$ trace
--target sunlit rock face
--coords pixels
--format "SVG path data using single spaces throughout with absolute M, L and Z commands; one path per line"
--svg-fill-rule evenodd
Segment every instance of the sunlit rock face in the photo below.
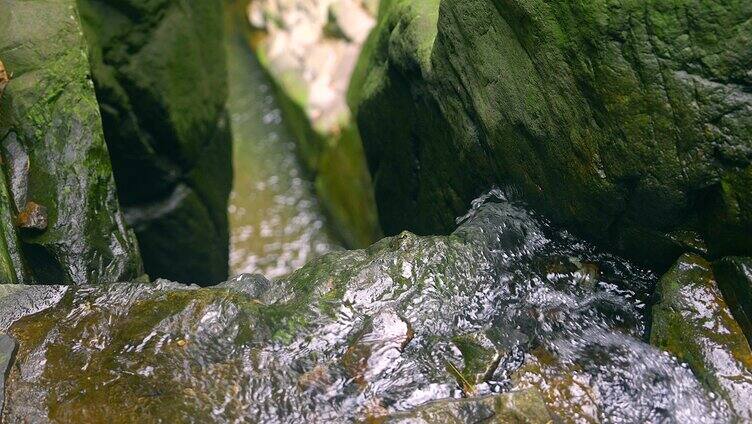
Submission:
M 86 43 L 82 34 L 82 26 L 73 0 L 55 1 L 29 1 L 1 0 L 0 5 L 0 122 L 0 139 L 3 171 L 0 175 L 0 283 L 100 284 L 138 279 L 144 272 L 135 237 L 127 227 L 119 204 L 95 92 L 91 82 Z
M 375 22 L 375 15 L 378 2 L 366 0 L 253 0 L 248 7 L 248 20 L 253 29 L 252 42 L 260 62 L 270 75 L 285 119 L 296 138 L 302 162 L 313 175 L 317 193 L 341 240 L 350 247 L 364 247 L 379 239 L 381 235 L 377 220 L 371 180 L 365 162 L 359 133 L 346 99 L 351 76 L 364 42 Z
M 713 395 L 673 357 L 644 342 L 646 301 L 655 283 L 655 275 L 555 229 L 516 204 L 490 196 L 486 205 L 479 201 L 451 236 L 420 237 L 406 232 L 383 240 L 366 249 L 329 253 L 273 284 L 261 276 L 243 275 L 221 285 L 204 289 L 163 281 L 152 284 L 124 284 L 96 287 L 18 287 L 0 294 L 0 329 L 18 341 L 18 352 L 6 384 L 4 418 L 8 421 L 138 421 L 145 418 L 178 421 L 322 422 L 379 419 L 401 422 L 408 418 L 438 414 L 479 421 L 495 408 L 509 416 L 556 417 L 568 422 L 729 422 L 735 417 L 723 398 Z M 468 402 L 420 405 L 468 396 Z M 485 398 L 498 392 L 525 394 Z
M 415 423 L 426 424 L 463 424 L 480 420 L 485 423 L 502 424 L 545 424 L 554 422 L 551 414 L 539 394 L 534 389 L 524 391 L 514 391 L 502 394 L 475 398 L 445 400 L 432 402 L 408 412 L 395 414 L 385 417 L 381 422 L 393 424 L 411 424 Z
M 366 0 L 252 0 L 248 8 L 249 21 L 253 27 L 265 32 L 257 47 L 274 77 L 281 79 L 281 83 L 297 90 L 289 95 L 303 99 L 305 112 L 315 128 L 324 133 L 329 133 L 349 124 L 350 114 L 345 98 L 350 79 L 363 43 L 375 23 L 375 7 Z
M 225 108 L 227 97 L 227 74 L 224 41 L 223 0 L 125 0 L 77 0 L 77 6 L 89 51 L 90 66 L 121 203 L 129 226 L 135 230 L 147 273 L 153 278 L 167 278 L 188 283 L 215 283 L 228 277 L 228 228 L 227 207 L 232 178 L 230 125 Z
M 9 77 L 4 65 L 1 60 L 0 63 L 0 96 L 1 98 L 5 87 L 9 81 Z
M 383 3 L 376 29 L 364 48 L 365 56 L 353 76 L 352 101 L 372 174 L 381 225 L 388 236 L 406 230 L 429 234 L 453 229 L 453 220 L 468 201 L 492 184 L 516 186 L 533 206 L 553 220 L 655 268 L 666 269 L 684 252 L 748 256 L 752 250 L 752 75 L 749 64 L 752 59 L 752 6 L 751 2 L 604 0 L 565 2 L 542 0 L 394 0 Z

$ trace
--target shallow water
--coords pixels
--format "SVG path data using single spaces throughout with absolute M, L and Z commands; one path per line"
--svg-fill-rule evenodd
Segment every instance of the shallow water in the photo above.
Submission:
M 496 192 L 476 205 L 453 235 L 421 237 L 406 233 L 383 240 L 366 250 L 333 252 L 272 283 L 259 276 L 243 275 L 218 287 L 202 289 L 169 283 L 70 288 L 30 288 L 7 295 L 0 303 L 18 318 L 17 298 L 44 299 L 49 309 L 13 322 L 8 331 L 21 345 L 8 385 L 5 416 L 9 421 L 134 420 L 144 418 L 197 422 L 335 422 L 364 420 L 404 411 L 433 400 L 476 396 L 528 387 L 538 388 L 553 411 L 570 422 L 729 422 L 728 406 L 704 389 L 690 371 L 673 358 L 644 342 L 646 302 L 657 280 L 654 275 L 554 228 Z M 37 300 L 29 311 L 42 309 Z
M 231 195 L 229 211 L 231 232 L 230 259 L 231 274 L 248 273 L 261 273 L 270 278 L 276 278 L 302 266 L 309 260 L 338 247 L 326 230 L 326 222 L 314 193 L 313 185 L 304 177 L 304 172 L 296 157 L 294 139 L 285 127 L 266 76 L 241 35 L 233 34 L 228 38 L 229 108 L 232 123 L 234 151 L 234 190 Z

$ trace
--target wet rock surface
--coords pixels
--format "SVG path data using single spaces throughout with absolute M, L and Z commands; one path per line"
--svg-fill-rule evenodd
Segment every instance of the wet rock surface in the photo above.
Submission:
M 670 352 L 689 365 L 700 380 L 727 401 L 742 420 L 752 420 L 752 350 L 739 325 L 734 319 L 728 306 L 721 293 L 709 263 L 696 255 L 683 255 L 669 272 L 662 277 L 658 291 L 661 300 L 653 309 L 651 343 Z
M 420 424 L 424 423 L 447 424 L 459 424 L 475 422 L 506 424 L 549 424 L 554 422 L 541 397 L 535 390 L 527 390 L 483 397 L 479 398 L 441 401 L 433 402 L 407 413 L 394 414 L 382 422 L 389 423 Z
M 421 233 L 449 231 L 466 203 L 492 184 L 514 186 L 537 208 L 557 223 L 617 249 L 650 266 L 667 270 L 681 253 L 709 251 L 714 258 L 729 255 L 750 255 L 751 225 L 752 102 L 750 73 L 752 5 L 748 2 L 678 1 L 601 0 L 575 3 L 540 0 L 468 1 L 437 0 L 383 1 L 378 25 L 363 48 L 365 53 L 354 73 L 351 98 L 373 178 L 380 222 L 389 236 L 405 229 Z
M 589 422 L 583 417 L 569 413 L 582 405 L 580 397 L 557 396 L 550 389 L 567 374 L 587 388 L 594 418 L 603 422 L 730 422 L 733 418 L 723 398 L 713 395 L 676 359 L 643 342 L 646 301 L 656 281 L 653 274 L 558 231 L 512 202 L 498 201 L 476 206 L 452 235 L 421 237 L 406 233 L 380 241 L 367 249 L 329 253 L 273 284 L 259 276 L 243 275 L 211 289 L 166 282 L 66 288 L 16 288 L 0 296 L 0 317 L 13 316 L 0 324 L 0 329 L 19 341 L 17 359 L 7 383 L 5 421 L 138 420 L 300 422 L 407 419 L 440 415 L 449 422 L 488 419 L 492 410 L 499 417 L 550 417 L 568 422 Z M 513 374 L 540 368 L 536 381 L 524 384 Z M 474 380 L 461 385 L 451 367 Z M 520 393 L 537 393 L 524 403 L 517 402 Z
M 227 213 L 228 199 L 232 182 L 230 126 L 225 109 L 227 93 L 222 0 L 195 1 L 175 0 L 144 1 L 79 0 L 77 4 L 89 48 L 91 68 L 121 204 L 138 238 L 146 271 L 152 278 L 164 277 L 186 282 L 208 283 L 227 279 L 229 234 Z
M 17 348 L 17 342 L 11 337 L 5 334 L 0 334 L 0 414 L 2 414 L 4 403 L 5 380 L 8 378 L 14 361 Z
M 723 294 L 724 299 L 732 311 L 735 319 L 740 325 L 744 331 L 749 342 L 752 344 L 752 258 L 746 257 L 726 257 L 713 264 L 713 271 L 718 281 L 718 284 Z
M 2 61 L 0 61 L 0 96 L 1 98 L 4 91 L 4 89 L 7 84 L 9 80 L 9 76 Z
M 134 280 L 144 273 L 134 234 L 126 226 L 118 201 L 99 111 L 91 81 L 85 43 L 74 1 L 23 1 L 5 0 L 0 3 L 0 52 L 4 65 L 5 89 L 0 100 L 0 141 L 2 145 L 3 175 L 0 179 L 1 216 L 3 228 L 2 264 L 1 282 L 89 284 Z

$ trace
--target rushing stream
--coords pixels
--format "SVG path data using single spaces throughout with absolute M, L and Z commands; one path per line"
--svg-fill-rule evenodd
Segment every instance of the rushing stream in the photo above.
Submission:
M 0 298 L 0 423 L 428 423 L 433 424 L 748 423 L 752 418 L 752 248 L 747 236 L 752 225 L 752 113 L 752 2 L 664 2 L 554 1 L 264 0 L 186 1 L 0 0 L 0 282 Z M 235 180 L 226 222 L 231 132 Z M 534 196 L 524 197 L 492 185 L 513 182 Z M 601 243 L 597 246 L 575 236 L 583 230 Z M 652 271 L 612 253 L 617 251 L 652 267 Z M 489 190 L 467 206 L 461 202 Z
M 655 276 L 552 227 L 495 191 L 477 203 L 453 235 L 420 237 L 407 233 L 382 240 L 366 250 L 331 252 L 273 283 L 259 276 L 243 275 L 217 287 L 201 289 L 168 282 L 87 287 L 21 287 L 0 295 L 0 308 L 12 312 L 0 324 L 21 345 L 7 382 L 5 415 L 8 422 L 37 421 L 138 421 L 138 417 L 187 422 L 335 422 L 383 417 L 438 399 L 461 398 L 535 387 L 556 413 L 578 422 L 727 422 L 726 405 L 704 390 L 690 371 L 670 356 L 643 342 L 648 295 L 655 284 Z
M 337 247 L 326 231 L 325 220 L 314 195 L 312 185 L 304 176 L 295 154 L 295 142 L 282 123 L 280 114 L 267 79 L 243 37 L 236 33 L 228 41 L 229 96 L 228 107 L 231 116 L 233 132 L 235 182 L 230 205 L 231 243 L 230 250 L 231 274 L 253 272 L 276 278 L 302 266 L 309 260 Z

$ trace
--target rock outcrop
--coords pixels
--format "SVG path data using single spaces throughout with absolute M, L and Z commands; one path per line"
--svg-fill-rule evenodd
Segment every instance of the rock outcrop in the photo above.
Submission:
M 16 0 L 1 0 L 0 8 L 0 57 L 4 65 L 0 71 L 0 141 L 2 145 L 2 172 L 0 176 L 0 219 L 2 238 L 0 247 L 0 283 L 16 283 L 96 284 L 139 279 L 143 270 L 135 236 L 126 226 L 119 205 L 109 157 L 103 134 L 100 114 L 91 80 L 85 43 L 74 1 Z
M 719 287 L 723 294 L 725 300 L 731 309 L 736 320 L 743 329 L 750 344 L 752 344 L 752 258 L 748 257 L 726 257 L 713 264 L 713 271 L 717 279 Z
M 351 247 L 364 247 L 381 238 L 376 212 L 371 179 L 366 166 L 359 132 L 346 101 L 346 91 L 363 43 L 373 26 L 375 9 L 378 2 L 371 0 L 251 0 L 248 12 L 253 31 L 251 40 L 260 62 L 267 71 L 273 83 L 285 120 L 297 139 L 299 155 L 303 163 L 314 179 L 316 190 L 335 231 L 345 244 Z
M 173 0 L 143 1 L 78 0 L 78 4 L 90 53 L 91 68 L 120 199 L 128 222 L 136 232 L 147 273 L 153 278 L 162 277 L 186 282 L 205 283 L 221 281 L 228 276 L 228 245 L 227 203 L 232 181 L 230 130 L 225 109 L 227 93 L 222 0 Z
M 658 269 L 667 269 L 682 252 L 707 252 L 714 258 L 729 255 L 749 255 L 752 250 L 752 93 L 752 2 L 600 0 L 573 3 L 542 0 L 393 0 L 382 2 L 378 25 L 368 41 L 353 79 L 350 96 L 374 183 L 380 220 L 385 233 L 394 234 L 406 228 L 423 234 L 450 230 L 467 202 L 492 184 L 509 185 L 551 219 Z
M 697 255 L 682 255 L 675 265 L 660 281 L 658 292 L 660 300 L 653 308 L 651 343 L 668 351 L 687 363 L 698 377 L 709 389 L 723 397 L 742 420 L 752 420 L 752 350 L 739 325 L 734 319 L 731 311 L 722 294 L 709 263 Z

